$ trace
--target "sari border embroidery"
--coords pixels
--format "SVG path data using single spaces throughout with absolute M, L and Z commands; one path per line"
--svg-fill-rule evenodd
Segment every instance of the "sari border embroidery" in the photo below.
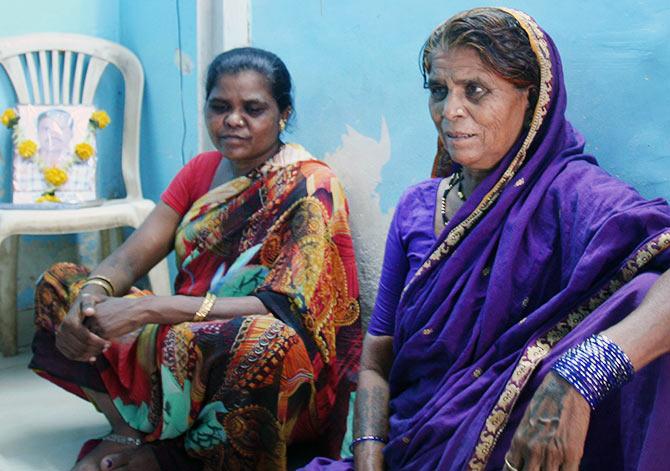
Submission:
M 492 188 L 482 199 L 470 215 L 450 231 L 446 238 L 433 252 L 417 271 L 403 290 L 403 295 L 417 278 L 430 269 L 453 250 L 466 235 L 479 221 L 498 199 L 504 189 L 514 177 L 526 159 L 528 149 L 535 138 L 547 114 L 551 98 L 553 77 L 551 60 L 549 48 L 543 32 L 530 16 L 522 12 L 506 8 L 498 8 L 513 16 L 528 35 L 531 46 L 537 57 L 540 69 L 540 85 L 538 98 L 528 132 L 519 150 L 501 177 Z
M 520 395 L 535 369 L 557 343 L 569 333 L 592 312 L 607 300 L 622 286 L 632 279 L 655 257 L 670 247 L 670 231 L 666 231 L 648 242 L 626 261 L 612 279 L 594 295 L 568 314 L 544 335 L 533 342 L 526 348 L 499 398 L 486 420 L 483 427 L 471 458 L 466 469 L 473 471 L 484 470 L 499 438 L 504 430 L 514 406 Z

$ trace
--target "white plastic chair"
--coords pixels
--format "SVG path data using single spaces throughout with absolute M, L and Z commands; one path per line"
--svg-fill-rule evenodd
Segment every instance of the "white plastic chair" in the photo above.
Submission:
M 9 76 L 19 104 L 92 104 L 101 77 L 108 63 L 114 65 L 121 73 L 125 86 L 121 156 L 122 172 L 127 198 L 107 200 L 100 206 L 71 209 L 0 209 L 0 338 L 4 355 L 9 356 L 17 353 L 17 332 L 16 311 L 18 243 L 18 235 L 61 234 L 100 231 L 103 256 L 109 253 L 109 235 L 107 230 L 127 226 L 137 228 L 155 206 L 153 202 L 142 197 L 139 166 L 140 121 L 144 79 L 142 67 L 137 57 L 126 48 L 106 40 L 81 35 L 58 33 L 40 33 L 20 36 L 0 38 L 0 62 Z M 159 295 L 170 294 L 170 285 L 167 261 L 163 260 L 149 272 L 148 277 L 153 291 Z

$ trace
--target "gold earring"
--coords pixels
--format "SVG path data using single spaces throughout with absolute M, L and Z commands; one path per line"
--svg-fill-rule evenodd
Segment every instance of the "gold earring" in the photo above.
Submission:
M 279 122 L 280 132 L 283 132 L 285 129 L 286 125 L 286 121 L 283 117 Z

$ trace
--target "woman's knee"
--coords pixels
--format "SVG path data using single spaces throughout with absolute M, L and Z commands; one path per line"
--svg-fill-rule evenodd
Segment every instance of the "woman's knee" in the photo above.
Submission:
M 35 323 L 37 327 L 52 331 L 58 326 L 68 311 L 73 298 L 74 288 L 89 275 L 89 270 L 84 267 L 68 262 L 61 262 L 53 265 L 40 275 L 36 283 L 35 292 Z

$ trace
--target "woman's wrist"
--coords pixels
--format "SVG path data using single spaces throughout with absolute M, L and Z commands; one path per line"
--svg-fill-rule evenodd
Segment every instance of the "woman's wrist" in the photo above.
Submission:
M 384 458 L 383 451 L 385 444 L 380 442 L 372 441 L 365 441 L 356 446 L 353 451 L 354 462 L 356 470 L 377 470 L 384 469 Z
M 79 292 L 80 297 L 83 294 L 108 297 L 106 290 L 102 286 L 91 284 L 86 285 L 82 286 Z
M 369 434 L 370 435 L 362 435 L 356 438 L 355 437 L 349 447 L 349 451 L 353 454 L 355 449 L 359 446 L 372 443 L 380 445 L 381 447 L 385 446 L 388 442 L 388 440 L 385 436 Z
M 136 299 L 138 310 L 139 310 L 138 317 L 142 325 L 153 324 L 161 324 L 161 317 L 162 309 L 166 309 L 162 306 L 164 303 L 165 296 L 143 296 Z
M 137 299 L 141 303 L 139 306 L 141 311 L 140 316 L 144 324 L 176 324 L 184 322 L 192 322 L 195 314 L 201 308 L 204 297 L 200 297 L 180 295 L 175 295 L 171 296 L 146 296 Z
M 618 389 L 631 380 L 634 374 L 633 365 L 628 357 L 619 346 L 604 335 L 593 335 L 563 354 L 551 369 L 573 386 L 584 398 L 593 410 L 610 394 Z

